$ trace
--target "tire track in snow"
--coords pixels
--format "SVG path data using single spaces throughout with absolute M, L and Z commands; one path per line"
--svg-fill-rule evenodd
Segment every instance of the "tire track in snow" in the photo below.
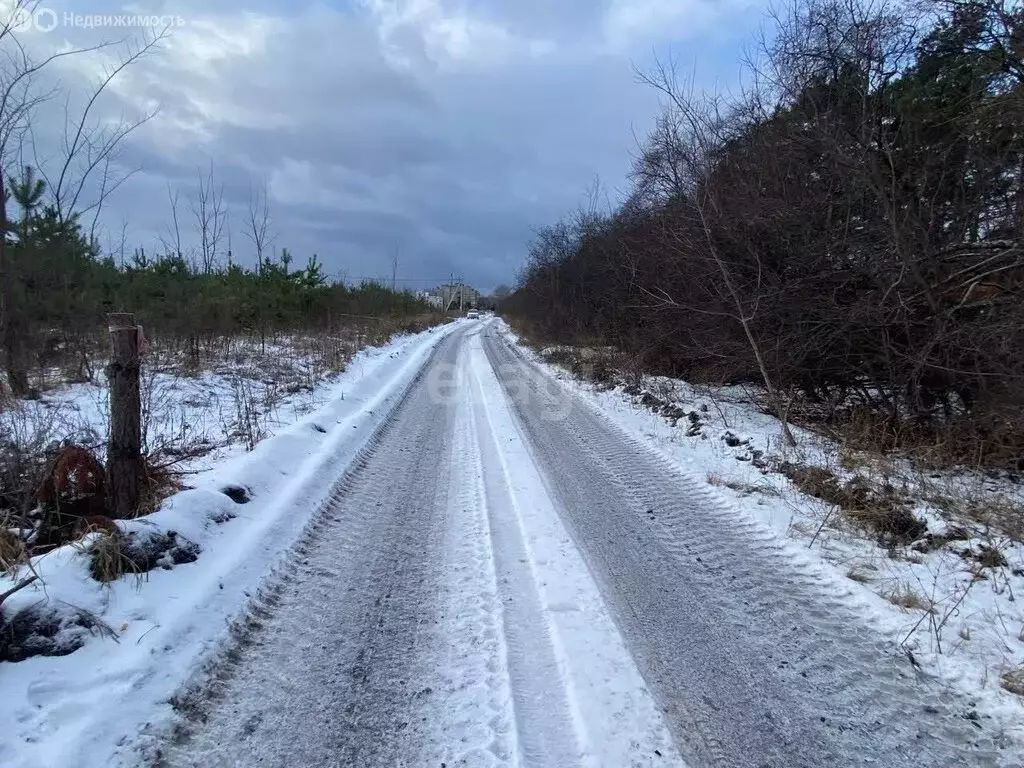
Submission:
M 556 513 L 532 454 L 515 423 L 500 384 L 477 338 L 469 342 L 469 361 L 474 385 L 471 392 L 483 462 L 492 535 L 500 573 L 504 553 L 505 627 L 513 653 L 510 663 L 520 736 L 524 742 L 523 757 L 526 764 L 559 766 L 580 765 L 625 768 L 629 766 L 682 766 L 682 762 L 661 717 L 600 596 L 581 555 Z M 562 742 L 551 742 L 546 733 L 536 734 L 537 725 L 556 728 Z M 517 677 L 515 661 L 525 650 L 528 654 Z M 523 634 L 523 625 L 534 628 L 533 636 Z M 551 655 L 538 667 L 539 654 Z
M 553 646 L 553 638 L 525 542 L 521 518 L 507 466 L 497 447 L 497 437 L 483 405 L 479 379 L 471 370 L 464 379 L 468 397 L 473 403 L 472 413 L 473 431 L 481 437 L 472 441 L 482 462 L 490 466 L 490 473 L 481 472 L 486 490 L 486 504 L 489 532 L 503 610 L 503 624 L 506 641 L 508 674 L 511 680 L 520 761 L 527 766 L 559 768 L 580 764 L 582 750 L 578 740 L 578 714 L 574 713 L 567 695 L 567 682 Z
M 460 397 L 455 418 L 448 501 L 449 517 L 445 547 L 447 552 L 445 614 L 447 653 L 440 666 L 439 696 L 435 699 L 444 704 L 433 715 L 431 734 L 420 757 L 419 765 L 519 766 L 518 750 L 505 643 L 483 484 L 483 469 L 470 408 Z M 465 354 L 460 354 L 457 372 L 460 384 L 465 385 Z
M 436 708 L 431 685 L 444 639 L 437 626 L 448 493 L 446 473 L 439 470 L 450 462 L 451 408 L 433 401 L 424 378 L 432 365 L 452 365 L 459 345 L 458 333 L 441 343 L 359 459 L 343 477 L 290 556 L 238 626 L 233 641 L 189 693 L 178 698 L 186 718 L 155 763 L 174 766 L 247 766 L 334 765 L 385 766 L 416 764 Z
M 969 703 L 948 691 L 921 684 L 903 657 L 807 568 L 793 562 L 773 533 L 721 505 L 715 497 L 656 452 L 631 439 L 576 396 L 553 381 L 492 334 L 484 340 L 486 352 L 501 375 L 521 425 L 529 436 L 566 520 L 599 581 L 647 679 L 667 711 L 679 741 L 697 764 L 724 766 L 914 765 L 919 766 L 980 766 L 1013 764 L 992 738 L 961 717 Z

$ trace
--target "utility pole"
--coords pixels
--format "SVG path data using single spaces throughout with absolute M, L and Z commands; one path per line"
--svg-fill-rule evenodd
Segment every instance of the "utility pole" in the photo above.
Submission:
M 399 260 L 399 246 L 396 245 L 392 261 L 392 276 L 391 287 L 392 293 L 396 293 L 396 287 L 397 275 Z

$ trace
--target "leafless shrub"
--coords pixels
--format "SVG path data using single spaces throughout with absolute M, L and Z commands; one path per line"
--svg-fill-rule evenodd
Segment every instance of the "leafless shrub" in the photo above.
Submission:
M 258 404 L 259 400 L 252 381 L 235 376 L 232 381 L 233 401 L 235 409 L 235 418 L 231 428 L 230 438 L 241 439 L 247 451 L 252 451 L 258 443 L 265 437 L 262 414 Z

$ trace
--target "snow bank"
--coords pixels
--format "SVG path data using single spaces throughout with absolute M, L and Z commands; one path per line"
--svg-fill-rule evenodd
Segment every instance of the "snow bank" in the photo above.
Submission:
M 153 515 L 120 525 L 139 534 L 171 532 L 198 545 L 201 551 L 196 562 L 152 571 L 139 579 L 124 577 L 104 587 L 90 577 L 84 545 L 69 545 L 33 561 L 41 581 L 6 601 L 5 615 L 44 600 L 64 617 L 83 609 L 100 617 L 116 636 L 116 643 L 87 630 L 67 628 L 84 646 L 67 657 L 37 657 L 0 666 L 0 764 L 7 766 L 107 766 L 118 742 L 172 713 L 168 700 L 203 658 L 215 651 L 227 632 L 227 620 L 241 611 L 275 561 L 294 541 L 331 488 L 394 407 L 433 349 L 458 324 L 451 324 L 360 352 L 325 393 L 328 404 L 259 444 L 249 453 L 238 455 L 192 479 L 193 487 L 172 497 Z

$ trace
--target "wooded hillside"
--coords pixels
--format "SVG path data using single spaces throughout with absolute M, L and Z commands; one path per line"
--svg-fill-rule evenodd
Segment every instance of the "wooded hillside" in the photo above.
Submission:
M 614 346 L 645 370 L 710 382 L 751 382 L 763 387 L 780 417 L 794 412 L 857 428 L 886 448 L 925 447 L 940 460 L 1020 467 L 1024 448 L 1024 11 L 1021 4 L 990 0 L 928 0 L 914 4 L 862 0 L 798 0 L 773 18 L 746 70 L 742 94 L 699 93 L 680 77 L 670 60 L 639 78 L 664 96 L 664 110 L 634 162 L 631 196 L 615 211 L 584 210 L 539 232 L 505 312 L 537 340 Z

